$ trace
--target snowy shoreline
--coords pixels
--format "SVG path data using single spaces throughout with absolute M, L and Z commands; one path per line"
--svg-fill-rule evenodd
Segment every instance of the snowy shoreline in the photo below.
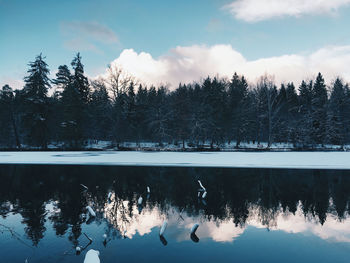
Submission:
M 128 166 L 157 166 L 180 167 L 210 167 L 233 168 L 278 168 L 301 169 L 350 169 L 350 152 L 137 152 L 109 151 L 91 152 L 0 152 L 0 164 L 32 164 L 63 165 L 105 165 Z

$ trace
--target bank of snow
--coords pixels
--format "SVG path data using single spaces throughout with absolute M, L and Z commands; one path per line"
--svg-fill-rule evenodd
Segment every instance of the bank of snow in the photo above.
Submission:
M 204 167 L 261 168 L 289 168 L 312 169 L 350 169 L 350 152 L 138 152 L 104 151 L 102 152 L 0 152 L 0 164 L 48 164 L 101 165 L 140 166 L 165 166 L 188 167 Z

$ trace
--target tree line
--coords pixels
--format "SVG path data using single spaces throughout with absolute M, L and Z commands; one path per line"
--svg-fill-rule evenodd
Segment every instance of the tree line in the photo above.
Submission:
M 123 142 L 144 142 L 169 143 L 184 146 L 200 147 L 207 143 L 213 148 L 229 143 L 239 148 L 242 142 L 267 143 L 268 148 L 274 143 L 287 143 L 299 148 L 321 147 L 327 144 L 343 146 L 350 142 L 350 88 L 341 78 L 336 78 L 330 86 L 326 86 L 323 76 L 319 72 L 315 80 L 303 81 L 296 87 L 293 82 L 277 86 L 272 77 L 264 75 L 254 85 L 250 85 L 245 77 L 235 73 L 231 79 L 224 79 L 207 77 L 202 81 L 189 84 L 179 84 L 178 88 L 170 91 L 166 86 L 144 86 L 117 67 L 110 66 L 107 79 L 89 80 L 85 74 L 82 58 L 78 52 L 72 61 L 70 67 L 63 65 L 59 66 L 55 78 L 50 80 L 50 71 L 44 57 L 40 54 L 30 63 L 23 89 L 14 90 L 8 85 L 3 86 L 0 92 L 0 145 L 4 148 L 23 148 L 27 146 L 46 149 L 51 142 L 61 143 L 63 148 L 80 148 L 92 140 L 108 140 L 118 145 Z

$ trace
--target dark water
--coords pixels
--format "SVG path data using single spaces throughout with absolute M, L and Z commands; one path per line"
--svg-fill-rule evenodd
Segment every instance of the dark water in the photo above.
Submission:
M 350 171 L 283 170 L 251 169 L 166 168 L 79 166 L 48 166 L 8 165 L 0 167 L 0 262 L 53 262 L 83 262 L 88 249 L 99 249 L 101 262 L 287 262 L 350 262 L 350 256 Z M 209 192 L 205 199 L 198 198 L 198 178 Z M 97 218 L 89 218 L 86 209 L 87 204 L 94 208 Z M 165 219 L 168 225 L 163 238 L 159 238 L 159 230 Z M 195 223 L 200 224 L 196 234 L 191 236 L 189 231 Z M 75 252 L 76 245 L 84 249 L 79 256 Z M 138 207 L 137 202 L 141 195 L 143 199 L 142 205 Z M 80 183 L 89 187 L 86 192 Z M 147 194 L 146 186 L 150 187 L 151 193 Z M 94 241 L 89 242 L 85 234 Z M 108 192 L 112 195 L 108 201 Z

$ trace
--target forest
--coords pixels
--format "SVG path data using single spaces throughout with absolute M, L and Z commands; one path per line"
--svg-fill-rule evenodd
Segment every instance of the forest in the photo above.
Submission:
M 207 77 L 200 81 L 189 84 L 179 84 L 176 89 L 170 89 L 165 85 L 157 86 L 146 86 L 119 68 L 109 66 L 107 78 L 89 80 L 85 73 L 81 55 L 77 53 L 70 65 L 59 65 L 55 78 L 50 79 L 50 71 L 43 55 L 38 55 L 33 62 L 29 62 L 23 88 L 14 90 L 8 85 L 4 85 L 0 91 L 0 149 L 48 149 L 51 144 L 59 144 L 62 149 L 81 149 L 91 141 L 109 141 L 117 147 L 123 142 L 154 142 L 160 147 L 165 143 L 171 143 L 184 149 L 190 147 L 198 150 L 204 145 L 209 145 L 211 149 L 218 149 L 225 144 L 230 144 L 234 148 L 240 149 L 243 142 L 256 144 L 265 143 L 268 149 L 275 143 L 288 143 L 295 149 L 319 149 L 327 145 L 337 145 L 340 150 L 350 142 L 350 88 L 339 76 L 327 86 L 321 73 L 313 80 L 306 80 L 296 84 L 287 82 L 277 86 L 272 77 L 267 75 L 261 77 L 256 83 L 252 84 L 242 75 L 234 74 L 231 79 L 215 77 Z

